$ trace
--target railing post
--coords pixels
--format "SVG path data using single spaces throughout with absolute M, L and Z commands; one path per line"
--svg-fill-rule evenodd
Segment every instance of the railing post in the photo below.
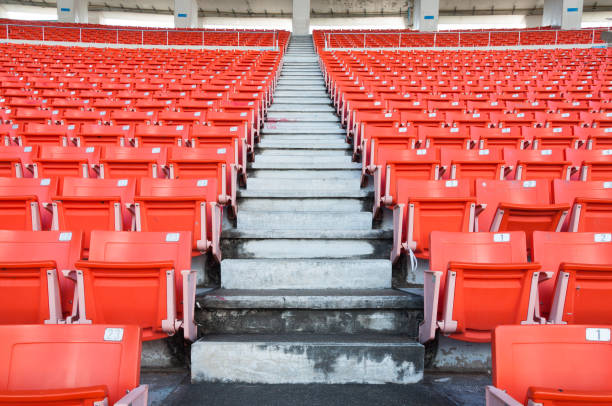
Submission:
M 238 31 L 237 34 L 237 39 L 238 41 L 237 46 L 240 46 L 240 31 Z
M 595 42 L 595 29 L 593 29 L 592 32 L 592 40 L 591 44 L 594 44 Z
M 144 45 L 144 30 L 141 30 L 141 45 Z
M 518 44 L 516 45 L 520 45 L 521 43 L 521 32 L 519 29 L 518 34 Z
M 46 27 L 42 26 L 42 41 L 45 41 L 45 28 Z
M 82 42 L 82 28 L 80 28 L 79 31 L 79 42 Z
M 9 26 L 10 25 L 6 24 L 6 36 L 7 40 L 11 38 L 8 37 L 10 37 L 9 32 Z
M 402 32 L 400 32 L 399 35 L 399 41 L 398 48 L 401 48 L 402 38 Z
M 488 36 L 488 47 L 491 47 L 491 31 L 489 31 Z
M 116 44 L 119 44 L 119 31 L 117 28 L 116 33 Z
M 166 30 L 166 46 L 170 45 L 169 44 L 169 32 L 170 31 Z
M 436 47 L 437 39 L 437 33 L 434 33 L 434 41 L 433 45 L 434 49 Z
M 366 45 L 366 33 L 364 33 L 363 36 L 363 47 L 365 51 Z
M 558 30 L 555 30 L 555 45 L 558 45 Z
M 461 45 L 461 32 L 458 32 L 458 47 L 462 46 Z

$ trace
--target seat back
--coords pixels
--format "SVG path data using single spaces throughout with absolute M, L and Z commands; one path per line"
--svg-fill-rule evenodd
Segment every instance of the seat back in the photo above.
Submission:
M 522 150 L 518 149 L 503 148 L 503 157 L 507 164 L 515 167 L 514 176 L 510 177 L 519 180 L 544 179 L 569 179 L 571 162 L 565 160 L 563 149 Z
M 51 318 L 50 311 L 53 306 L 59 315 L 65 317 L 69 315 L 72 309 L 74 282 L 66 277 L 61 271 L 74 269 L 75 262 L 80 259 L 82 246 L 82 237 L 80 233 L 52 231 L 18 231 L 0 230 L 0 291 L 0 307 L 1 311 L 0 324 L 15 324 L 42 323 Z M 52 297 L 49 284 L 59 284 L 59 298 Z M 54 275 L 47 274 L 55 268 Z M 56 304 L 54 300 L 62 300 Z
M 418 137 L 420 142 L 420 146 L 425 148 L 438 147 L 461 149 L 465 149 L 471 146 L 469 131 L 468 127 L 452 127 L 448 128 L 424 127 L 418 127 Z
M 154 126 L 142 124 L 136 124 L 134 132 L 135 144 L 139 147 L 157 147 L 161 145 L 179 146 L 184 145 L 189 136 L 189 125 L 182 124 L 172 125 L 156 125 Z
M 516 127 L 497 128 L 477 127 L 470 127 L 470 137 L 479 144 L 478 148 L 484 149 L 482 148 L 506 147 L 520 149 L 523 141 L 520 128 Z
M 32 172 L 26 167 L 33 162 L 33 158 L 38 155 L 38 146 L 0 146 L 0 177 L 32 177 Z
M 544 403 L 548 405 L 561 405 L 596 404 L 587 402 L 581 402 L 573 397 L 572 391 L 589 392 L 607 391 L 608 398 L 602 398 L 597 404 L 609 404 L 612 400 L 610 395 L 612 378 L 610 367 L 612 360 L 612 345 L 610 341 L 610 327 L 577 325 L 570 326 L 550 325 L 539 325 L 535 326 L 501 326 L 496 328 L 492 346 L 493 386 L 506 392 L 519 402 L 527 404 L 529 388 L 535 387 L 548 388 L 557 393 L 557 399 L 562 403 Z M 589 374 L 580 374 L 575 372 L 584 368 L 588 365 Z M 565 400 L 563 392 L 568 392 Z
M 143 339 L 149 340 L 166 336 L 164 328 L 174 330 L 176 326 L 165 326 L 163 321 L 171 318 L 167 311 L 171 298 L 168 294 L 171 273 L 173 269 L 175 290 L 171 292 L 175 299 L 173 304 L 179 317 L 182 313 L 182 270 L 191 270 L 191 253 L 192 237 L 190 232 L 121 232 L 96 230 L 91 233 L 89 261 L 77 263 L 77 269 L 83 270 L 83 293 L 86 312 L 85 317 L 95 324 L 109 322 L 137 324 L 143 329 Z
M 206 207 L 207 203 L 216 202 L 218 197 L 217 179 L 156 179 L 144 178 L 139 181 L 139 190 L 136 199 L 138 216 L 137 225 L 143 231 L 190 231 L 193 236 L 193 248 L 196 252 L 203 249 L 197 245 L 199 240 L 212 240 L 213 213 Z M 205 221 L 206 230 L 202 231 L 202 214 L 206 215 Z
M 484 180 L 478 179 L 476 182 L 476 196 L 478 204 L 486 204 L 486 208 L 481 212 L 478 218 L 479 231 L 490 231 L 496 211 L 500 203 L 506 203 L 526 205 L 535 207 L 551 205 L 549 182 L 544 180 L 519 181 L 517 180 Z
M 77 135 L 79 145 L 84 146 L 118 145 L 126 144 L 131 131 L 131 125 L 112 126 L 108 125 L 86 124 L 82 124 Z
M 583 150 L 579 150 L 567 148 L 565 151 L 566 160 L 571 162 L 573 166 L 580 168 L 580 179 L 584 181 L 589 180 L 612 180 L 612 149 Z
M 50 203 L 57 192 L 58 188 L 58 183 L 56 179 L 44 178 L 6 178 L 2 177 L 0 180 L 0 223 L 3 229 L 20 230 L 32 231 L 33 230 L 50 230 L 52 223 L 52 216 L 50 211 L 46 210 L 41 207 L 44 204 Z
M 98 147 L 67 147 L 43 145 L 40 149 L 38 158 L 34 159 L 34 177 L 61 177 L 65 176 L 80 177 L 95 177 L 95 173 L 89 166 L 99 163 L 100 151 Z
M 127 178 L 156 177 L 161 174 L 159 166 L 165 164 L 167 151 L 165 147 L 141 147 L 137 148 L 129 147 L 105 146 L 102 151 L 100 162 L 100 177 L 105 178 Z
M 503 179 L 505 165 L 501 157 L 501 150 L 497 148 L 464 150 L 466 149 L 441 148 L 441 164 L 447 168 L 444 175 L 444 179 L 469 179 L 473 180 L 478 178 L 483 179 L 499 180 Z
M 530 310 L 535 304 L 535 288 L 534 273 L 539 266 L 527 264 L 525 233 L 520 232 L 500 233 L 455 233 L 433 231 L 431 235 L 431 245 L 430 270 L 443 272 L 440 287 L 440 298 L 444 297 L 444 304 L 439 307 L 439 319 L 451 324 L 456 323 L 455 328 L 450 329 L 451 337 L 467 341 L 490 342 L 492 330 L 497 326 L 503 324 L 519 324 L 530 319 Z
M 612 230 L 612 182 L 600 180 L 594 181 L 577 181 L 553 180 L 554 202 L 558 204 L 562 203 L 567 204 L 572 206 L 572 214 L 566 219 L 563 230 L 567 231 L 596 232 L 604 232 Z
M 571 275 L 567 290 L 567 299 L 565 303 L 565 309 L 558 309 L 563 313 L 562 320 L 566 322 L 575 324 L 588 323 L 598 323 L 603 324 L 612 323 L 612 313 L 608 298 L 612 291 L 612 241 L 612 233 L 564 233 L 534 232 L 533 239 L 533 259 L 542 265 L 542 271 L 551 272 L 553 277 L 539 284 L 542 313 L 548 315 L 553 307 L 555 292 L 554 286 L 560 283 L 560 276 L 559 272 L 561 264 L 597 265 L 609 268 L 607 271 L 603 269 L 591 269 L 587 267 L 570 270 Z
M 34 404 L 55 404 L 58 399 L 74 398 L 76 400 L 106 392 L 108 396 L 108 404 L 113 404 L 139 385 L 141 352 L 140 329 L 136 326 L 108 325 L 24 325 L 20 326 L 0 326 L 0 386 L 0 404 L 14 404 L 16 391 L 22 391 L 19 403 Z M 93 397 L 98 401 L 104 400 Z
M 54 146 L 67 145 L 67 138 L 69 134 L 69 130 L 67 125 L 40 124 L 34 123 L 27 123 L 22 125 L 20 130 L 18 130 L 18 137 L 21 145 L 52 145 Z

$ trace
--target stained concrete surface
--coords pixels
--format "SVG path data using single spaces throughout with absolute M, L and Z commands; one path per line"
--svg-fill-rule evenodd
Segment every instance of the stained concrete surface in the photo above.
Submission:
M 140 383 L 149 385 L 149 402 L 151 406 L 171 405 L 194 406 L 238 406 L 251 405 L 274 406 L 278 405 L 307 406 L 343 406 L 398 405 L 421 406 L 485 406 L 485 386 L 491 383 L 491 376 L 482 374 L 442 374 L 427 372 L 422 383 L 407 385 L 326 385 L 322 384 L 296 385 L 258 385 L 236 384 L 189 384 L 189 370 L 158 371 L 142 371 Z

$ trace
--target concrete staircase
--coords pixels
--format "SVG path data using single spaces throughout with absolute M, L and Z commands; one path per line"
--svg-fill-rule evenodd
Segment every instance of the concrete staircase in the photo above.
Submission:
M 392 289 L 392 265 L 388 259 L 393 232 L 384 226 L 372 227 L 371 210 L 372 190 L 360 188 L 360 165 L 352 162 L 349 147 L 344 141 L 344 132 L 326 91 L 311 36 L 291 38 L 280 79 L 250 171 L 247 189 L 239 191 L 237 227 L 224 230 L 222 242 L 221 288 L 198 298 L 196 317 L 203 337 L 191 346 L 192 382 L 301 383 L 410 383 L 419 381 L 423 374 L 423 347 L 414 341 L 422 314 L 422 297 Z

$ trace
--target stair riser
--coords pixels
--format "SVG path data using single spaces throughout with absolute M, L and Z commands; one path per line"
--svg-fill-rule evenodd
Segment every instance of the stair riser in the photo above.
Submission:
M 282 180 L 288 179 L 301 180 L 326 180 L 330 179 L 339 180 L 343 180 L 346 182 L 353 182 L 356 180 L 360 179 L 361 172 L 357 170 L 286 170 L 254 170 L 249 173 L 249 188 L 251 185 L 251 180 L 255 179 Z
M 362 343 L 259 342 L 233 342 L 204 340 L 196 343 L 192 346 L 192 363 L 191 374 L 192 382 L 232 382 L 278 384 L 305 384 L 310 383 L 343 384 L 351 383 L 362 384 L 381 384 L 390 383 L 405 384 L 419 382 L 423 376 L 423 347 L 413 343 L 396 343 L 385 345 Z
M 239 210 L 265 210 L 310 211 L 317 211 L 326 212 L 331 210 L 351 212 L 360 211 L 371 211 L 371 205 L 364 199 L 272 199 L 242 198 L 239 203 Z
M 299 213 L 294 213 L 285 211 L 279 212 L 266 212 L 258 211 L 252 212 L 243 210 L 239 214 L 237 222 L 237 229 L 240 230 L 308 230 L 371 230 L 372 218 L 370 213 L 366 212 L 344 213 L 345 212 L 336 213 L 332 212 L 320 213 L 311 213 L 307 212 Z
M 407 339 L 416 339 L 418 332 L 417 326 L 422 318 L 422 311 L 411 311 L 399 309 L 386 309 L 378 310 L 364 309 L 330 310 L 295 309 L 291 310 L 271 309 L 208 309 L 197 311 L 195 316 L 201 335 L 212 334 L 295 334 L 299 333 L 318 334 L 400 334 L 405 335 Z M 201 303 L 202 308 L 207 305 Z

